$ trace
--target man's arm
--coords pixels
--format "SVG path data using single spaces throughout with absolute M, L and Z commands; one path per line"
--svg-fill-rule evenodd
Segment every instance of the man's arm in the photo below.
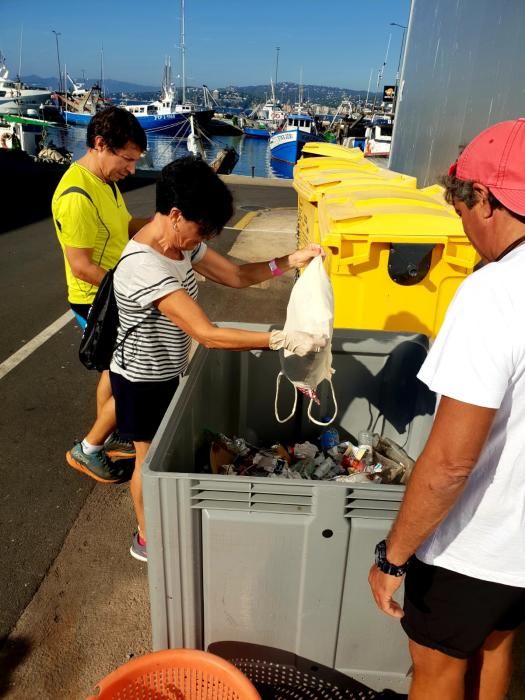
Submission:
M 476 464 L 492 424 L 497 409 L 485 408 L 462 402 L 443 396 L 440 402 L 430 436 L 421 455 L 417 461 L 410 479 L 401 508 L 387 539 L 387 560 L 393 564 L 402 566 L 448 514 L 458 499 L 472 470 Z M 370 571 L 369 580 L 376 603 L 383 611 L 396 617 L 402 617 L 402 609 L 391 597 L 401 584 L 403 578 L 384 574 L 374 564 Z
M 92 262 L 93 248 L 75 248 L 66 245 L 64 248 L 66 257 L 74 276 L 79 279 L 98 287 L 101 283 L 106 271 Z

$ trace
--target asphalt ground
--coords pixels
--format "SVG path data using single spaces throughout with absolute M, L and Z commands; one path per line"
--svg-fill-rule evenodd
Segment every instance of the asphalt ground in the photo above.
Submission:
M 0 392 L 0 479 L 0 520 L 2 527 L 0 542 L 0 621 L 0 644 L 5 641 L 43 582 L 95 485 L 93 481 L 66 466 L 64 454 L 75 439 L 83 437 L 95 414 L 96 373 L 85 370 L 78 361 L 77 352 L 80 333 L 72 319 L 6 374 L 6 361 L 68 311 L 62 258 L 51 219 L 45 216 L 34 223 L 0 234 Z M 289 183 L 230 176 L 226 178 L 235 198 L 235 213 L 225 230 L 212 244 L 227 254 L 235 244 L 238 233 L 258 214 L 296 206 L 296 195 Z M 261 287 L 244 291 L 244 298 L 238 292 L 221 298 L 214 283 L 202 283 L 201 302 L 213 320 L 278 321 L 284 317 L 285 297 L 279 315 L 275 316 L 276 303 L 265 304 Z M 30 636 L 8 643 L 0 657 L 0 697 L 2 693 L 2 669 L 9 672 L 20 659 L 35 651 Z M 129 211 L 136 216 L 150 216 L 154 209 L 154 186 L 150 185 L 125 194 Z M 80 546 L 89 547 L 95 540 L 104 549 L 103 538 L 113 533 L 98 529 L 90 534 L 90 524 Z M 113 490 L 128 522 L 129 501 L 126 486 Z M 103 489 L 91 495 L 94 509 L 107 507 L 108 491 Z M 271 244 L 271 250 L 260 249 L 258 260 L 281 253 Z M 279 277 L 276 288 L 287 283 Z M 103 575 L 112 578 L 110 566 Z M 74 579 L 64 585 L 75 585 Z M 56 589 L 51 595 L 61 595 Z

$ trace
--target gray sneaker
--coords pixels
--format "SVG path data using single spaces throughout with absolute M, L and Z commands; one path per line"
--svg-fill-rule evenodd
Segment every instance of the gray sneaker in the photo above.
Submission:
M 140 561 L 144 562 L 148 562 L 147 554 L 146 543 L 140 544 L 138 540 L 138 532 L 133 534 L 132 544 L 130 548 L 130 552 L 131 556 Z
M 136 452 L 133 443 L 125 440 L 121 437 L 117 431 L 114 431 L 106 440 L 104 444 L 104 450 L 107 456 L 111 459 L 118 459 L 135 458 Z
M 98 482 L 107 483 L 117 483 L 121 481 L 125 478 L 125 470 L 115 467 L 108 459 L 104 449 L 92 454 L 88 454 L 84 453 L 81 442 L 77 442 L 66 454 L 66 460 L 71 467 L 89 476 Z

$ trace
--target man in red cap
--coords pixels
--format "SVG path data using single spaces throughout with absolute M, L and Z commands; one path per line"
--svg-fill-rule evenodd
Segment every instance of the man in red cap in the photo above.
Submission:
M 409 700 L 504 700 L 510 683 L 512 646 L 516 629 L 525 619 L 525 309 L 525 118 L 495 124 L 481 133 L 466 147 L 443 181 L 446 197 L 461 218 L 465 233 L 486 264 L 463 282 L 450 305 L 442 327 L 418 375 L 440 398 L 432 431 L 414 470 L 399 514 L 389 534 L 376 548 L 376 560 L 368 577 L 377 606 L 385 612 L 399 619 L 408 636 L 414 671 Z M 404 609 L 392 598 L 404 580 L 405 587 Z

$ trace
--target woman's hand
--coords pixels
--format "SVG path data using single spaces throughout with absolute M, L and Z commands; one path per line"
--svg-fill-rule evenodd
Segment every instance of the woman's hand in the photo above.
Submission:
M 288 261 L 291 268 L 299 268 L 303 267 L 310 262 L 310 260 L 319 255 L 325 258 L 325 253 L 320 245 L 312 243 L 303 248 L 296 251 L 288 256 Z

